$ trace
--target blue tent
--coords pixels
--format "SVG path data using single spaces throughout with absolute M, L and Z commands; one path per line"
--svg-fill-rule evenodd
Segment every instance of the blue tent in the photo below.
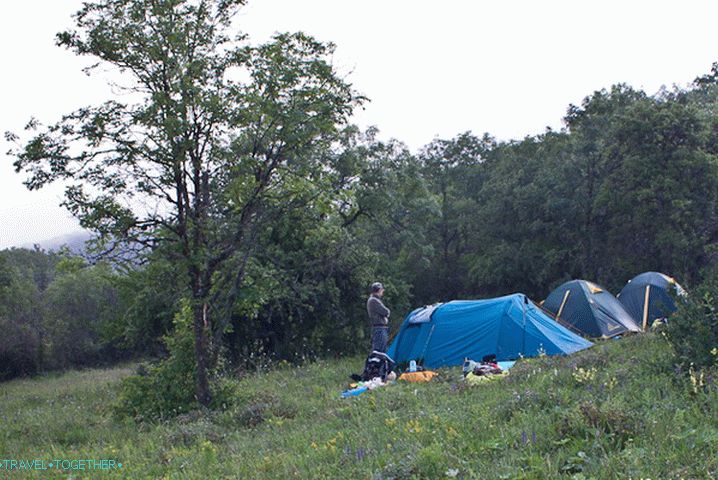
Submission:
M 626 310 L 639 325 L 646 329 L 655 319 L 667 317 L 676 310 L 674 295 L 685 296 L 685 291 L 673 278 L 658 272 L 645 272 L 635 277 L 626 284 L 617 297 Z
M 529 357 L 538 356 L 541 351 L 549 355 L 570 353 L 590 347 L 592 343 L 574 334 L 551 319 L 522 294 L 514 294 L 494 299 L 453 301 L 417 309 L 408 314 L 402 324 L 399 332 L 386 353 L 397 362 L 419 360 L 426 368 L 461 365 L 466 357 L 475 360 L 480 360 L 487 355 L 495 354 L 498 361 L 513 360 L 520 356 Z
M 557 321 L 567 326 L 580 334 L 593 338 L 607 338 L 628 332 L 641 332 L 640 328 L 618 300 L 612 294 L 596 284 L 583 280 L 574 280 L 565 283 L 554 290 L 543 303 L 542 307 L 555 316 Z

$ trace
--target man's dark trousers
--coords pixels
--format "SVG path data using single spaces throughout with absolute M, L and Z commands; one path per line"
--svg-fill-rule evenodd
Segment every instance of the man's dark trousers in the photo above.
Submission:
M 372 329 L 371 339 L 372 345 L 372 350 L 375 350 L 384 353 L 386 352 L 388 340 L 388 327 L 378 327 L 374 326 Z

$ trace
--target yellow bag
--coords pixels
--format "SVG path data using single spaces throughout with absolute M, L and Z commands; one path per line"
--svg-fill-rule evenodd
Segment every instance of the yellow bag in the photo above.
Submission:
M 411 382 L 427 382 L 431 380 L 435 376 L 439 374 L 436 372 L 427 370 L 427 371 L 410 372 L 406 372 L 402 374 L 399 378 L 399 380 L 403 380 Z

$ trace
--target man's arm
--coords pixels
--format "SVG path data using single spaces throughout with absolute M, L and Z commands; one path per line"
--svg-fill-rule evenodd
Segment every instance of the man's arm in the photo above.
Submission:
M 382 303 L 380 299 L 374 297 L 372 303 L 373 311 L 377 314 L 382 317 L 389 317 L 390 313 L 390 310 Z

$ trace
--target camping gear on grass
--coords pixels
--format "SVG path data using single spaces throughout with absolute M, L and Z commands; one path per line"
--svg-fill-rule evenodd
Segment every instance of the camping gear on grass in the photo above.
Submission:
M 395 363 L 393 359 L 385 353 L 374 350 L 370 353 L 365 362 L 365 366 L 362 374 L 360 375 L 352 374 L 351 378 L 357 381 L 369 381 L 377 377 L 381 378 L 382 382 L 386 381 L 387 376 L 392 372 L 395 366 Z
M 479 376 L 491 374 L 498 374 L 502 372 L 502 368 L 495 362 L 495 355 L 486 355 L 481 362 L 476 362 L 467 358 L 464 362 L 462 370 L 463 376 L 466 377 L 469 373 L 473 373 Z
M 488 375 L 501 374 L 503 371 L 497 364 L 493 363 L 486 363 L 482 362 L 482 363 L 477 364 L 474 368 L 471 373 L 478 376 L 484 376 Z
M 433 371 L 425 370 L 424 371 L 408 372 L 403 373 L 399 376 L 399 380 L 403 380 L 411 382 L 427 382 L 431 380 L 435 376 L 439 374 Z
M 658 272 L 645 272 L 633 278 L 626 284 L 618 295 L 618 299 L 626 310 L 643 330 L 647 330 L 653 324 L 656 319 L 666 318 L 676 310 L 675 298 L 685 296 L 686 292 L 673 278 Z
M 592 343 L 569 331 L 551 319 L 523 294 L 515 294 L 497 298 L 482 300 L 458 300 L 416 309 L 406 316 L 397 335 L 386 353 L 398 362 L 406 362 L 414 358 L 427 368 L 461 365 L 465 358 L 482 358 L 486 355 L 495 354 L 498 361 L 515 360 L 521 356 L 533 357 L 543 353 L 550 355 L 567 354 L 590 347 Z M 427 315 L 426 310 L 431 308 L 431 313 Z
M 472 372 L 471 372 L 464 378 L 465 382 L 469 385 L 478 385 L 484 383 L 501 378 L 509 374 L 506 371 L 495 374 L 487 375 L 478 375 Z
M 341 393 L 341 398 L 347 398 L 353 396 L 358 396 L 367 391 L 373 390 L 377 388 L 385 386 L 397 379 L 395 372 L 390 372 L 386 376 L 385 382 L 381 377 L 375 377 L 367 381 L 362 381 L 358 383 L 354 383 L 349 385 L 350 388 Z
M 585 280 L 573 280 L 563 284 L 551 292 L 541 307 L 554 315 L 557 322 L 582 335 L 592 338 L 608 338 L 629 332 L 641 332 L 640 328 L 631 315 L 624 309 L 622 304 L 610 293 L 600 286 Z
M 515 362 L 511 361 L 499 362 L 495 361 L 497 355 L 485 355 L 481 362 L 476 362 L 467 358 L 464 363 L 463 368 L 463 377 L 467 384 L 472 385 L 477 385 L 496 378 L 500 378 L 508 375 L 508 369 L 512 367 Z
M 362 385 L 345 391 L 341 393 L 341 398 L 346 398 L 354 396 L 358 396 L 367 391 L 368 391 L 368 387 Z

